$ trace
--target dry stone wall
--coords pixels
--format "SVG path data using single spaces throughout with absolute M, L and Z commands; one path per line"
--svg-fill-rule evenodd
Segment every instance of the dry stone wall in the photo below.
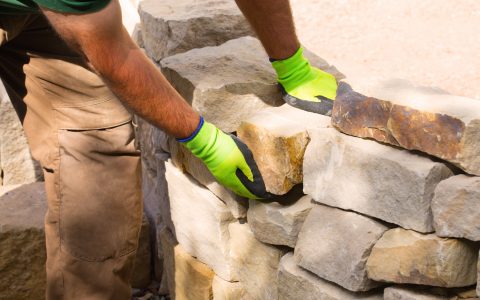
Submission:
M 250 147 L 265 179 L 267 190 L 278 196 L 272 201 L 246 200 L 234 195 L 216 182 L 205 166 L 174 139 L 139 118 L 139 136 L 143 154 L 146 213 L 153 221 L 155 232 L 167 232 L 172 240 L 163 243 L 157 234 L 156 275 L 158 281 L 167 278 L 170 293 L 187 300 L 186 293 L 197 291 L 195 299 L 450 299 L 475 299 L 478 268 L 479 236 L 478 205 L 480 201 L 477 165 L 480 158 L 477 125 L 480 115 L 479 100 L 457 97 L 397 80 L 363 79 L 363 83 L 343 76 L 332 66 L 310 53 L 313 64 L 334 74 L 341 83 L 332 118 L 301 111 L 283 104 L 275 84 L 275 76 L 260 43 L 246 31 L 223 31 L 220 43 L 215 38 L 215 31 L 203 32 L 201 37 L 182 40 L 184 45 L 173 50 L 166 45 L 179 44 L 175 36 L 163 35 L 162 45 L 152 42 L 147 51 L 171 83 L 186 100 L 209 121 L 226 131 L 235 133 Z M 174 20 L 179 23 L 203 24 L 206 31 L 214 24 L 232 28 L 246 21 L 237 15 L 229 20 L 212 13 L 205 1 L 191 2 L 194 18 L 184 14 L 184 4 L 169 3 L 167 8 L 159 1 L 149 0 L 148 6 L 141 7 L 143 37 L 155 39 L 150 32 L 162 32 L 164 25 L 150 20 Z M 183 262 L 171 267 L 172 250 L 180 248 L 188 254 L 189 264 L 206 266 L 205 272 L 189 272 L 189 283 L 169 274 L 173 268 L 182 268 Z

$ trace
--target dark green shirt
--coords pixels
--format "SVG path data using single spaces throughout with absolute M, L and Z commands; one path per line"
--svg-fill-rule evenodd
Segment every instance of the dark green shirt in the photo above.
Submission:
M 100 10 L 106 6 L 111 0 L 0 0 L 0 14 L 14 14 L 37 13 L 39 11 L 38 7 L 41 6 L 56 11 L 66 13 L 78 13 L 76 14 L 88 13 Z

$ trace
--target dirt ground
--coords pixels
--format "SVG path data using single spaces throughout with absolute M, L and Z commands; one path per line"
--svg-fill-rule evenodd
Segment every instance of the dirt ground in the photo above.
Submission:
M 309 49 L 335 66 L 347 76 L 375 76 L 405 78 L 422 85 L 435 86 L 454 94 L 480 99 L 480 0 L 295 0 L 291 0 L 298 33 L 302 43 Z

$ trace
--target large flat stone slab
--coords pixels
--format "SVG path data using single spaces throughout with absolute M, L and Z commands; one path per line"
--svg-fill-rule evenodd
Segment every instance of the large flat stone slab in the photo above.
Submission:
M 382 224 L 367 217 L 352 212 L 348 212 L 317 204 L 310 212 L 300 232 L 294 254 L 295 260 L 298 265 L 312 272 L 322 278 L 335 283 L 351 291 L 368 291 L 382 284 L 373 281 L 367 277 L 366 262 L 374 245 L 388 228 Z
M 217 276 L 215 276 L 213 280 L 212 286 L 213 294 L 213 300 L 236 300 L 243 299 L 247 300 L 246 291 L 241 282 L 232 282 L 226 281 Z
M 356 299 L 371 300 L 383 300 L 382 291 L 372 292 L 359 292 L 355 293 L 347 290 L 337 285 L 322 279 L 314 274 L 303 269 L 296 265 L 292 253 L 288 253 L 281 259 L 278 274 L 279 300 L 352 300 Z
M 142 37 L 143 45 L 148 55 L 153 59 L 157 61 L 165 57 L 197 48 L 219 45 L 229 40 L 248 35 L 252 35 L 252 30 L 234 2 L 226 0 L 154 0 L 145 0 L 140 3 L 139 12 L 142 25 Z
M 238 130 L 238 135 L 251 149 L 258 166 L 262 174 L 268 191 L 274 194 L 281 195 L 285 194 L 294 186 L 303 181 L 303 164 L 304 154 L 310 139 L 307 129 L 312 128 L 325 128 L 330 126 L 330 118 L 322 115 L 308 112 L 297 109 L 287 104 L 280 107 L 267 108 L 254 114 L 242 122 Z
M 431 209 L 431 203 L 435 188 L 440 181 L 452 175 L 451 171 L 446 165 L 404 150 L 380 144 L 374 141 L 361 139 L 345 135 L 333 129 L 317 129 L 308 131 L 311 141 L 305 153 L 304 166 L 304 192 L 312 196 L 316 202 L 355 211 L 387 221 L 404 227 L 422 232 L 433 232 L 433 219 Z
M 458 175 L 443 181 L 438 185 L 435 191 L 435 196 L 432 203 L 432 208 L 434 219 L 434 226 L 437 235 L 444 237 L 451 237 L 464 238 L 475 241 L 480 241 L 480 177 L 471 177 L 463 175 Z
M 309 212 L 314 205 L 310 196 L 292 195 L 292 199 L 285 204 L 277 202 L 267 203 L 255 200 L 250 200 L 248 215 L 248 222 L 256 238 L 261 241 L 268 244 L 288 246 L 294 248 L 296 244 L 299 232 Z
M 480 175 L 480 100 L 450 95 L 434 89 L 415 86 L 411 83 L 402 80 L 350 79 L 340 84 L 332 115 L 332 124 L 343 132 L 355 136 L 371 138 L 408 149 L 417 150 L 439 157 L 452 163 L 471 174 Z
M 183 173 L 169 162 L 167 162 L 165 175 L 168 186 L 168 192 L 170 212 L 174 227 L 172 231 L 179 243 L 185 251 L 207 265 L 214 270 L 216 274 L 225 280 L 232 281 L 236 279 L 233 273 L 230 256 L 230 241 L 229 224 L 235 220 L 226 205 L 207 189 L 202 186 L 187 174 Z
M 226 132 L 235 132 L 241 121 L 246 119 L 258 110 L 271 106 L 278 106 L 284 103 L 277 87 L 276 76 L 260 43 L 257 39 L 250 37 L 245 37 L 229 41 L 217 47 L 208 47 L 192 50 L 163 59 L 160 63 L 162 71 L 170 82 L 185 99 L 208 121 L 213 123 Z
M 229 231 L 231 238 L 230 248 L 232 259 L 234 262 L 234 271 L 239 282 L 241 282 L 246 292 L 245 299 L 254 299 L 271 300 L 278 299 L 277 286 L 277 271 L 281 257 L 285 254 L 285 250 L 259 242 L 255 237 L 248 224 L 241 224 L 236 222 L 229 225 Z
M 399 283 L 406 283 L 446 287 L 462 287 L 476 284 L 476 265 L 478 257 L 478 246 L 470 242 L 463 240 L 440 238 L 432 234 L 425 235 L 413 231 L 396 228 L 386 232 L 373 249 L 367 263 L 368 276 L 374 280 Z

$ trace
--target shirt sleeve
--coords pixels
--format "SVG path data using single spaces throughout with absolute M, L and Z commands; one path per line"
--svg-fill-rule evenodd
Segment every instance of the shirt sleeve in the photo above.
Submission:
M 63 13 L 67 13 L 82 14 L 90 13 L 101 10 L 109 4 L 111 0 L 34 0 L 39 6 L 55 11 Z

